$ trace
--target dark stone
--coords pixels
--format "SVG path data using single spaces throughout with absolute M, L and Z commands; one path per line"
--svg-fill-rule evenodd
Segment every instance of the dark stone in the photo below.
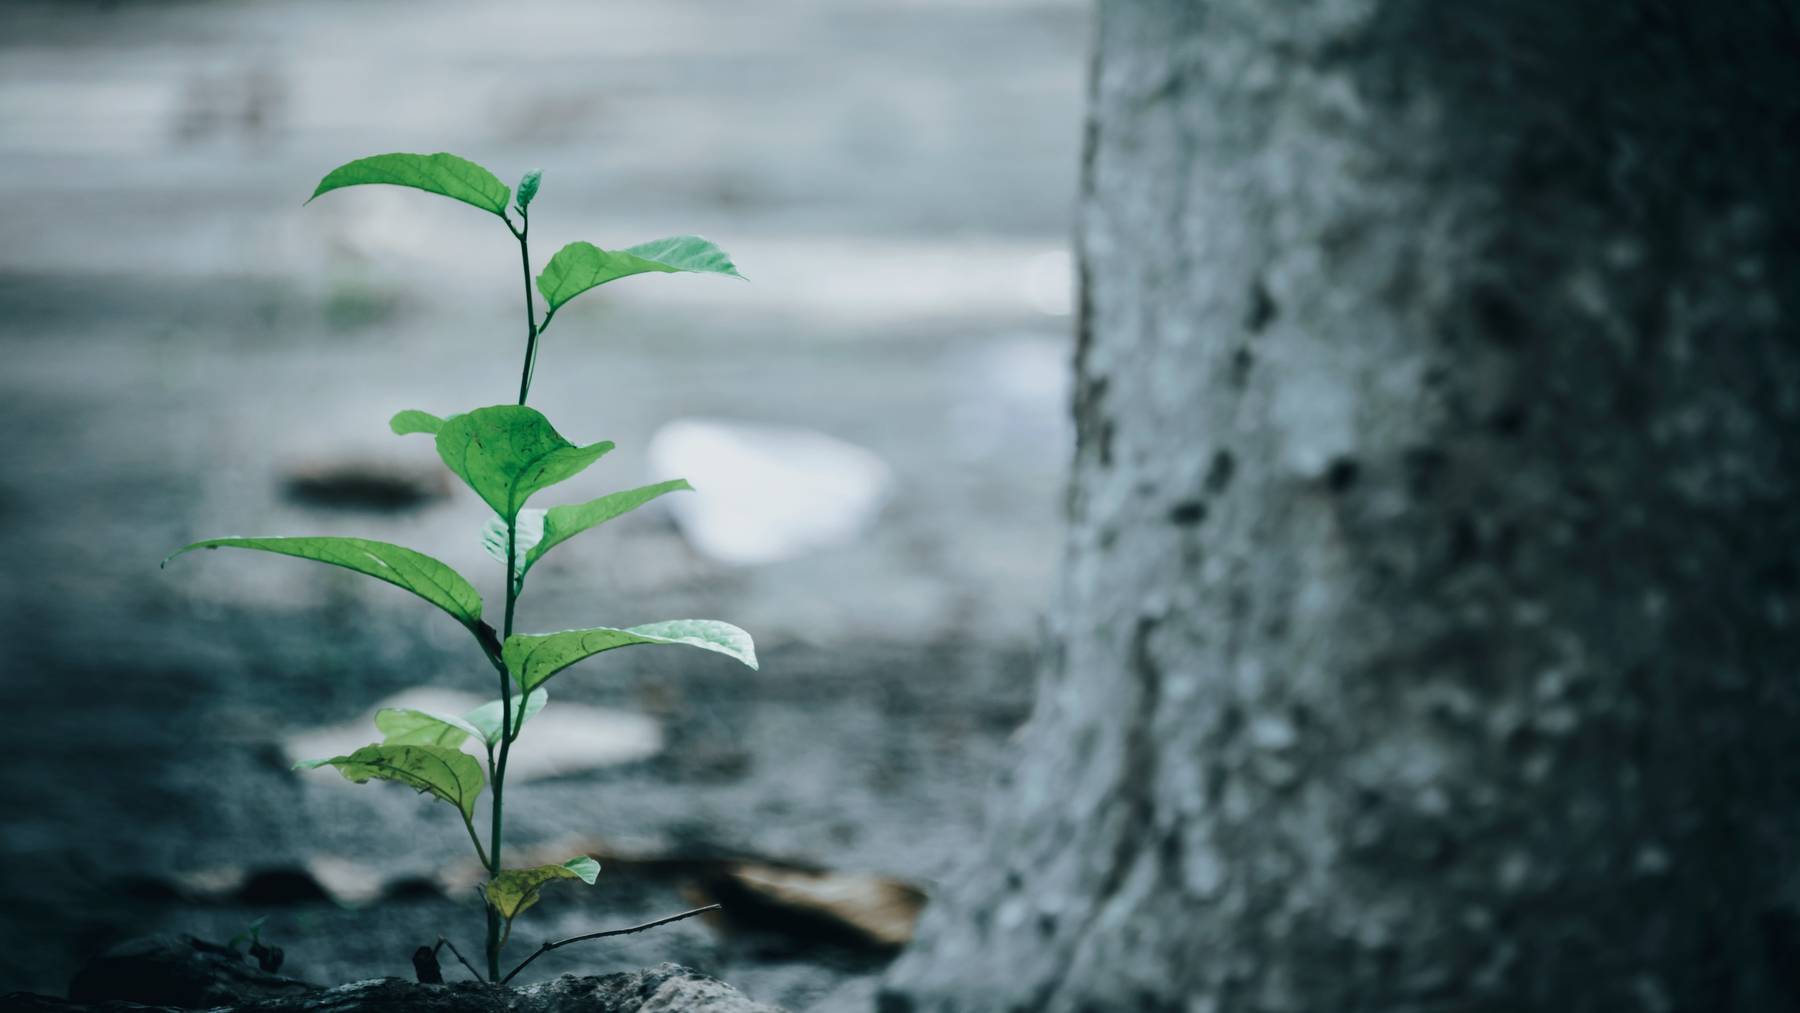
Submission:
M 1195 525 L 1203 521 L 1207 514 L 1207 508 L 1205 502 L 1198 500 L 1185 500 L 1172 507 L 1169 513 L 1170 522 L 1179 526 L 1190 526 Z
M 238 888 L 235 900 L 249 907 L 263 907 L 310 903 L 327 903 L 334 900 L 330 893 L 311 872 L 303 868 L 272 868 L 254 871 Z
M 1246 328 L 1253 334 L 1262 332 L 1277 317 L 1278 309 L 1260 275 L 1251 286 L 1250 299 L 1250 307 L 1245 320 Z
M 356 982 L 328 989 L 254 969 L 237 951 L 188 936 L 155 936 L 123 943 L 82 969 L 70 987 L 70 1000 L 20 993 L 0 996 L 0 1010 L 33 1013 L 136 1013 L 203 1008 L 218 1013 L 300 1013 L 327 1009 L 339 1013 L 619 1013 L 780 1013 L 779 1008 L 752 1001 L 726 984 L 676 964 L 599 976 L 567 976 L 519 987 L 470 982 L 425 984 L 392 977 Z
M 444 982 L 440 964 L 434 950 L 429 946 L 420 946 L 415 951 L 412 958 L 416 979 L 423 984 L 440 984 Z
M 291 469 L 284 481 L 284 491 L 291 500 L 306 506 L 331 509 L 389 512 L 413 509 L 446 496 L 450 488 L 437 468 L 419 468 L 388 461 L 332 460 L 304 463 Z
M 234 949 L 187 936 L 160 935 L 131 940 L 114 947 L 78 971 L 69 987 L 70 1000 L 87 1004 L 115 1000 L 183 1008 L 202 1008 L 243 1003 L 264 999 L 310 994 L 319 987 L 264 971 L 247 963 L 243 955 Z
M 1354 458 L 1341 457 L 1332 461 L 1327 471 L 1326 482 L 1331 491 L 1335 493 L 1346 493 L 1357 483 L 1360 473 L 1360 466 Z
M 1231 452 L 1227 450 L 1219 450 L 1214 454 L 1205 479 L 1205 484 L 1208 492 L 1214 495 L 1222 494 L 1229 485 L 1234 474 L 1236 462 Z
M 272 973 L 279 972 L 285 957 L 284 951 L 280 946 L 266 945 L 258 941 L 252 941 L 247 949 L 250 957 L 256 961 L 261 970 Z

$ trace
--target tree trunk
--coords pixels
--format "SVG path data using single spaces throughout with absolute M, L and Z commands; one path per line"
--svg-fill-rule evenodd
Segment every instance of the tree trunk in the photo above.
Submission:
M 1800 213 L 1800 36 L 1788 2 L 1665 0 L 1101 0 L 1079 231 L 1082 269 L 1069 541 L 1051 652 L 1014 771 L 996 794 L 987 845 L 938 896 L 883 994 L 883 1010 L 1486 1011 L 1767 1010 L 1800 1008 L 1800 669 L 1800 529 L 1793 493 L 1800 466 Z

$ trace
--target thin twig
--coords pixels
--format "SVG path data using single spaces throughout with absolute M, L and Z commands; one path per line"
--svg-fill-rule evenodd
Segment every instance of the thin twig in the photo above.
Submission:
M 576 936 L 553 942 L 547 941 L 504 977 L 500 983 L 505 984 L 539 956 L 552 950 L 578 942 L 636 933 L 712 911 L 723 909 L 721 905 L 716 903 L 628 928 L 603 931 Z
M 447 946 L 458 960 L 471 974 L 478 981 L 483 980 L 480 974 L 463 956 L 450 940 L 440 934 L 433 954 Z
M 482 865 L 485 867 L 489 865 L 487 854 L 483 848 L 470 820 L 465 817 L 464 822 L 470 838 L 474 846 Z

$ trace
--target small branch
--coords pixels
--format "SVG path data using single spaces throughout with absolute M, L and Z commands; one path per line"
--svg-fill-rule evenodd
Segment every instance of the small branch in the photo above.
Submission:
M 508 982 L 539 956 L 552 950 L 579 942 L 609 937 L 632 934 L 682 920 L 705 913 L 721 909 L 722 905 L 716 903 L 628 928 L 603 931 L 576 936 L 553 942 L 545 942 L 501 980 L 502 985 Z
M 440 935 L 433 951 L 435 953 L 442 948 L 447 946 L 460 962 L 477 981 L 483 980 L 481 974 L 467 961 L 456 947 L 445 937 Z
M 465 816 L 464 821 L 470 839 L 473 844 L 483 867 L 487 867 L 489 863 L 488 857 L 469 819 Z

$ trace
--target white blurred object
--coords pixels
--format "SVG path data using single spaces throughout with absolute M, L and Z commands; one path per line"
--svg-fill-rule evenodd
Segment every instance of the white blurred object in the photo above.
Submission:
M 683 533 L 697 550 L 714 559 L 739 565 L 775 562 L 848 541 L 871 523 L 888 496 L 893 481 L 891 469 L 871 451 L 832 436 L 807 429 L 694 418 L 668 423 L 653 436 L 647 449 L 652 474 L 686 477 L 697 492 L 665 500 Z
M 1074 306 L 1074 290 L 1076 282 L 1071 253 L 1064 248 L 1035 255 L 1027 263 L 1022 287 L 1025 300 L 1040 313 L 1052 316 L 1069 316 Z

